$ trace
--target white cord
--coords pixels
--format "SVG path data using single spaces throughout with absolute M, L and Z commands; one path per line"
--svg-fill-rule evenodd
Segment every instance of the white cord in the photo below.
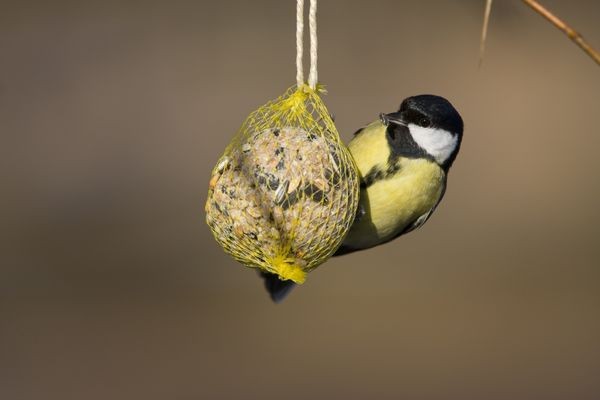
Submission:
M 317 60 L 317 24 L 316 20 L 317 4 L 317 0 L 310 0 L 309 17 L 310 43 L 310 67 L 308 83 L 311 88 L 315 89 L 318 81 Z M 296 76 L 297 84 L 297 88 L 304 84 L 303 61 L 302 63 L 303 53 L 304 9 L 304 0 L 297 0 L 297 14 L 296 45 L 297 49 L 296 62 L 297 72 Z
M 303 51 L 303 36 L 304 24 L 303 19 L 304 0 L 297 0 L 297 21 L 296 37 L 297 53 L 296 58 L 297 76 L 296 74 L 297 86 L 298 88 L 304 83 L 303 62 L 302 63 Z
M 318 79 L 317 64 L 317 23 L 316 19 L 317 5 L 317 0 L 310 0 L 309 18 L 310 40 L 310 56 L 311 58 L 310 63 L 309 82 L 309 86 L 313 89 L 315 89 L 317 84 Z

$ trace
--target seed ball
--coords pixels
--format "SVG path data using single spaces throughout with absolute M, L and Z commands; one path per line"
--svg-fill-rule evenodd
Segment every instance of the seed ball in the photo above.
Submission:
M 210 179 L 208 200 L 205 207 L 207 222 L 220 245 L 237 260 L 246 265 L 277 273 L 284 279 L 290 279 L 302 282 L 303 278 L 291 276 L 287 277 L 278 268 L 275 261 L 284 259 L 287 264 L 306 272 L 323 262 L 337 247 L 347 232 L 354 218 L 358 183 L 351 161 L 344 157 L 342 144 L 296 127 L 269 128 L 260 132 L 247 135 L 241 143 L 228 151 L 219 161 Z

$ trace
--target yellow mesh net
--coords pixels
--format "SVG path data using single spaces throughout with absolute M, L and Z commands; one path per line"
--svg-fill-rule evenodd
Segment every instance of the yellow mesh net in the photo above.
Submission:
M 352 157 L 341 140 L 329 113 L 319 95 L 323 90 L 320 85 L 313 89 L 307 85 L 291 87 L 285 94 L 261 107 L 249 115 L 212 172 L 206 209 L 206 219 L 218 243 L 241 264 L 277 274 L 281 279 L 303 283 L 307 273 L 328 259 L 339 246 L 347 233 L 355 217 L 359 194 L 358 173 Z

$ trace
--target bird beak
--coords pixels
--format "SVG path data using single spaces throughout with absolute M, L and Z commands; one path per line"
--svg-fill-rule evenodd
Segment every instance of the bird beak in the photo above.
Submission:
M 407 123 L 402 119 L 401 114 L 400 112 L 396 112 L 394 113 L 384 114 L 380 114 L 380 119 L 384 125 L 388 126 L 391 123 L 403 126 L 407 126 Z

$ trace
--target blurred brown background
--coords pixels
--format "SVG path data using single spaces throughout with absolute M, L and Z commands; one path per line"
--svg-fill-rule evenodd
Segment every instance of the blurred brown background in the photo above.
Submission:
M 390 245 L 329 261 L 281 305 L 272 305 L 253 271 L 242 268 L 220 250 L 204 222 L 204 207 L 210 170 L 248 113 L 295 83 L 295 1 L 146 2 L 114 1 L 3 2 L 0 17 L 0 129 L 2 152 L 0 298 L 0 399 L 302 399 L 306 398 L 387 399 L 600 399 L 600 301 L 598 176 L 600 69 L 564 36 L 517 0 L 494 3 L 484 68 L 476 68 L 483 1 L 321 1 L 319 5 L 319 76 L 331 92 L 325 99 L 345 140 L 360 126 L 397 107 L 405 96 L 421 93 L 444 94 L 461 112 L 466 123 L 464 146 L 452 171 L 445 201 L 424 228 Z M 599 1 L 548 1 L 543 2 L 600 48 Z

